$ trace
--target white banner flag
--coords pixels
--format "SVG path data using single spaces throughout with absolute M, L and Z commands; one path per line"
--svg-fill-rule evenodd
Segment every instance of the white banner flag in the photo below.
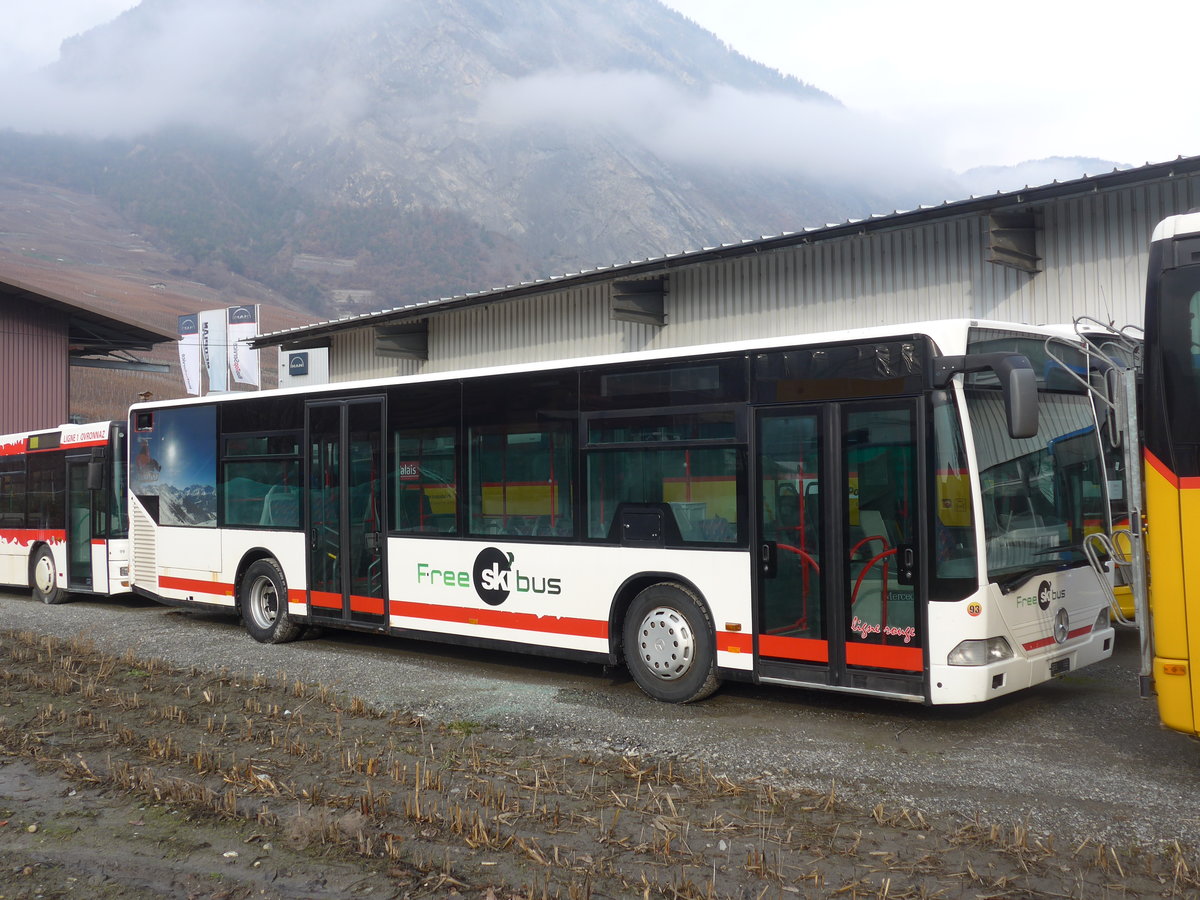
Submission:
M 235 382 L 260 387 L 259 352 L 249 346 L 252 339 L 258 336 L 259 306 L 255 304 L 243 306 L 231 307 L 227 309 L 227 331 L 230 348 L 229 370 Z
M 201 356 L 198 314 L 178 316 L 178 329 L 181 335 L 179 345 L 180 365 L 185 389 L 189 395 L 199 395 L 201 391 L 200 366 Z
M 228 390 L 227 360 L 226 309 L 218 309 L 199 312 L 200 335 L 202 355 L 209 382 L 208 391 L 224 391 Z

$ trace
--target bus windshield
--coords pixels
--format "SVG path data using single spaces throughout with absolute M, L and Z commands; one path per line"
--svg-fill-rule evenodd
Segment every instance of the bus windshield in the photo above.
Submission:
M 1082 547 L 1086 534 L 1106 527 L 1105 470 L 1088 395 L 1039 391 L 1039 433 L 1035 438 L 1013 439 L 1007 434 L 1001 392 L 992 388 L 968 387 L 966 394 L 978 459 L 989 580 L 1015 586 L 1033 575 L 1086 562 Z
M 1157 339 L 1162 369 L 1161 387 L 1166 426 L 1176 444 L 1200 444 L 1200 417 L 1194 414 L 1200 394 L 1200 267 L 1188 266 L 1163 272 Z M 1176 474 L 1193 475 L 1194 457 L 1176 453 L 1179 458 L 1170 460 L 1172 464 L 1189 469 Z

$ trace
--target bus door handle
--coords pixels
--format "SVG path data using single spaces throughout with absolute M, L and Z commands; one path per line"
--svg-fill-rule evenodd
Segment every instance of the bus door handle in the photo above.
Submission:
M 777 543 L 774 541 L 765 541 L 760 544 L 759 553 L 759 561 L 762 573 L 764 577 L 771 578 L 775 577 L 777 570 Z
M 899 544 L 897 548 L 897 582 L 901 585 L 910 586 L 915 584 L 916 574 L 916 557 L 915 546 L 911 544 Z

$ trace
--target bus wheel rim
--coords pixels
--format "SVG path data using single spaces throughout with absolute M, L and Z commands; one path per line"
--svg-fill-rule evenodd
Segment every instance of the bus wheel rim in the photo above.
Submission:
M 276 621 L 278 610 L 278 595 L 272 580 L 264 576 L 259 576 L 252 584 L 250 594 L 250 612 L 258 624 L 264 627 L 269 627 Z
M 49 594 L 56 585 L 55 573 L 52 560 L 49 554 L 42 554 L 35 563 L 34 580 L 39 591 L 44 594 Z
M 665 681 L 674 681 L 686 675 L 692 667 L 696 654 L 696 644 L 694 632 L 684 617 L 678 610 L 668 607 L 656 607 L 648 612 L 639 626 L 637 651 L 641 661 L 648 672 Z

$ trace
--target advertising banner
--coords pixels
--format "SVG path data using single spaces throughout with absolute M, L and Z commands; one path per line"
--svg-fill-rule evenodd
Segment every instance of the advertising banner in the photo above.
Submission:
M 261 387 L 259 360 L 259 352 L 249 346 L 251 341 L 258 336 L 259 308 L 257 304 L 227 308 L 227 335 L 230 348 L 229 362 L 229 371 L 235 382 Z
M 208 377 L 208 390 L 224 392 L 228 389 L 227 360 L 226 309 L 205 310 L 199 313 L 200 342 L 203 361 Z
M 185 389 L 189 395 L 199 395 L 201 391 L 200 367 L 201 359 L 199 324 L 198 314 L 178 316 L 178 328 L 180 335 L 179 347 L 180 365 Z

